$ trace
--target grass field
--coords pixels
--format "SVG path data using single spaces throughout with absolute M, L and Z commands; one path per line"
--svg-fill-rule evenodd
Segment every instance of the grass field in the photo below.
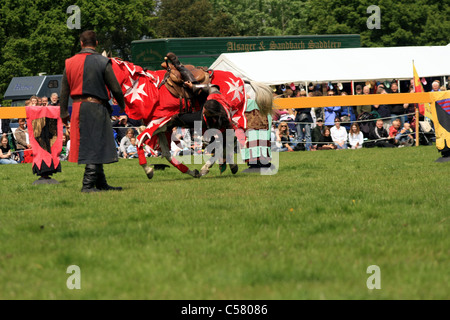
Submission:
M 312 299 L 450 299 L 450 268 L 449 211 L 450 163 L 434 163 L 439 156 L 435 147 L 281 153 L 278 174 L 266 176 L 239 172 L 235 177 L 228 170 L 221 176 L 216 165 L 206 177 L 195 179 L 181 174 L 173 168 L 157 171 L 153 180 L 148 180 L 136 160 L 122 160 L 118 163 L 104 166 L 109 184 L 124 187 L 124 192 L 80 193 L 84 167 L 64 162 L 62 173 L 56 175 L 59 185 L 32 186 L 34 179 L 29 164 L 0 166 L 1 193 L 0 234 L 0 299 Z M 79 265 L 81 290 L 69 290 L 65 283 L 71 274 L 66 272 L 70 265 Z M 380 267 L 381 289 L 369 290 L 366 283 L 370 275 L 366 269 L 373 264 Z M 166 163 L 159 158 L 153 163 Z

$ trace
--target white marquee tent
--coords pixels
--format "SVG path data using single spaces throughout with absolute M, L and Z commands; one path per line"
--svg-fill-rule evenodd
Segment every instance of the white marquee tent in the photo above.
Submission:
M 413 75 L 413 60 L 419 77 L 442 77 L 450 75 L 450 44 L 446 46 L 400 47 L 366 48 L 320 49 L 275 51 L 264 51 L 240 53 L 222 53 L 212 65 L 210 69 L 231 71 L 246 80 L 258 81 L 270 85 L 309 83 L 310 82 L 342 82 L 395 79 L 400 80 L 411 79 Z

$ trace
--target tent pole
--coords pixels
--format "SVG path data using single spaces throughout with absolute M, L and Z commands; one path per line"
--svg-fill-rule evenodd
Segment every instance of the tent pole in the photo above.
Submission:
M 419 113 L 419 109 L 418 104 L 415 104 L 415 127 L 416 135 L 415 133 L 416 139 L 416 145 L 418 148 L 419 144 Z

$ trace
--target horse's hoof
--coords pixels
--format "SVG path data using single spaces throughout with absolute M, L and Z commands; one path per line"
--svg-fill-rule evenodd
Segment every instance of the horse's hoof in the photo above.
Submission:
M 230 169 L 232 173 L 232 174 L 236 174 L 238 172 L 239 168 L 237 164 L 230 164 L 229 167 L 230 165 Z
M 188 170 L 190 171 L 186 172 L 194 178 L 200 178 L 201 176 L 200 172 L 196 169 L 195 170 L 191 171 L 193 170 Z
M 200 172 L 200 176 L 204 176 L 208 174 L 209 172 L 209 170 L 201 170 Z
M 226 163 L 222 163 L 224 164 L 220 164 L 219 167 L 220 174 L 221 174 L 226 171 Z
M 144 167 L 143 167 L 148 179 L 152 179 L 154 174 L 154 172 L 153 168 L 146 166 Z
M 200 178 L 201 176 L 200 172 L 196 169 L 195 168 L 193 177 L 196 178 Z

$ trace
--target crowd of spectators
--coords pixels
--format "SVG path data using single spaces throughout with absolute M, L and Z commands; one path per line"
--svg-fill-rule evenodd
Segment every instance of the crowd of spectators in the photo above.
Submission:
M 273 116 L 272 137 L 272 148 L 276 151 L 295 151 L 304 150 L 308 151 L 338 149 L 359 149 L 363 147 L 402 147 L 415 145 L 415 121 L 432 121 L 421 116 L 417 120 L 415 116 L 416 104 L 398 104 L 394 105 L 381 105 L 335 106 L 320 108 L 297 108 L 276 110 Z M 303 97 L 347 95 L 343 85 L 339 83 L 334 85 L 330 83 L 323 85 L 310 83 L 307 89 L 302 86 L 288 85 L 282 85 L 274 88 L 274 96 L 286 98 L 295 97 Z M 364 85 L 356 84 L 354 91 L 354 95 L 387 94 L 394 94 L 399 92 L 399 81 L 394 79 L 390 82 L 368 82 Z M 430 91 L 441 91 L 447 89 L 437 80 L 433 80 Z M 414 92 L 413 80 L 411 80 L 404 92 Z M 288 132 L 283 131 L 288 127 Z
M 272 138 L 272 150 L 286 152 L 303 151 L 357 149 L 364 147 L 402 147 L 415 145 L 415 121 L 431 120 L 422 117 L 415 119 L 416 104 L 399 104 L 397 105 L 363 105 L 347 107 L 336 106 L 320 108 L 306 108 L 275 110 L 273 115 Z M 18 127 L 12 132 L 9 119 L 0 119 L 0 164 L 13 164 L 27 162 L 25 155 L 31 151 L 31 146 L 28 134 L 26 119 L 18 119 Z M 145 128 L 142 122 L 131 119 L 124 115 L 111 117 L 119 157 L 127 159 L 137 157 L 136 142 L 137 135 Z M 344 95 L 348 94 L 342 84 L 314 85 L 310 83 L 307 89 L 293 84 L 279 86 L 274 89 L 274 96 L 291 97 L 304 97 Z M 171 150 L 172 155 L 180 155 L 195 152 L 201 149 L 202 142 L 187 136 L 188 130 L 174 128 Z M 364 85 L 356 84 L 354 91 L 354 95 L 387 94 L 394 94 L 399 92 L 397 79 L 389 83 L 368 82 Z M 59 106 L 59 95 L 54 93 L 49 97 L 32 96 L 25 102 L 25 106 Z M 60 157 L 62 161 L 67 160 L 70 149 L 70 128 L 64 128 L 63 139 L 63 148 Z M 430 91 L 439 91 L 446 90 L 438 80 L 433 80 Z M 415 92 L 412 79 L 406 92 Z M 146 156 L 159 156 L 147 148 L 145 152 Z

